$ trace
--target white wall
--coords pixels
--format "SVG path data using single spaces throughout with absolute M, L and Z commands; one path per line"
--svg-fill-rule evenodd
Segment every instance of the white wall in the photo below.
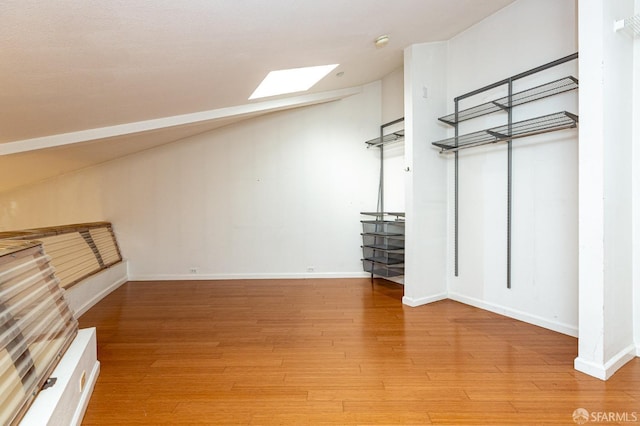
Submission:
M 405 174 L 404 169 L 405 143 L 403 142 L 388 144 L 384 149 L 384 192 L 385 196 L 384 205 L 384 210 L 394 212 L 405 212 L 405 197 L 404 184 Z M 391 122 L 404 116 L 404 73 L 403 68 L 399 68 L 382 79 L 382 119 L 381 124 Z M 385 129 L 386 133 L 405 128 L 405 123 L 401 122 L 396 125 L 390 126 Z
M 507 145 L 501 144 L 460 151 L 459 159 L 459 276 L 454 278 L 453 235 L 454 200 L 453 181 L 453 155 L 443 156 L 442 161 L 448 162 L 449 202 L 448 208 L 450 244 L 448 261 L 449 297 L 572 335 L 577 335 L 577 261 L 578 257 L 577 236 L 577 130 L 567 130 L 513 141 L 512 264 L 511 289 L 507 289 Z M 467 30 L 449 41 L 447 71 L 448 113 L 453 113 L 455 97 L 576 52 L 576 3 L 571 0 L 519 0 Z M 512 117 L 516 121 L 566 110 L 577 114 L 577 92 L 572 92 L 514 108 Z M 577 60 L 514 82 L 515 92 L 570 75 L 577 76 Z M 506 113 L 497 113 L 462 123 L 459 130 L 462 134 L 506 123 Z M 460 101 L 462 109 L 506 95 L 506 86 Z
M 383 123 L 389 122 L 404 116 L 404 68 L 400 67 L 389 74 L 382 79 L 382 86 L 381 99 L 382 103 L 381 107 Z
M 637 222 L 632 213 L 632 184 L 633 80 L 633 39 L 613 31 L 613 21 L 633 15 L 633 0 L 615 0 L 608 2 L 580 1 L 580 41 L 581 49 L 580 64 L 585 90 L 581 91 L 580 104 L 582 123 L 580 129 L 580 256 L 579 261 L 580 283 L 579 353 L 575 363 L 576 369 L 606 380 L 636 353 L 633 337 L 633 267 L 632 234 Z
M 0 218 L 0 230 L 99 220 L 112 220 L 124 256 L 129 260 L 130 279 L 339 276 L 365 276 L 361 268 L 360 212 L 375 207 L 378 164 L 376 154 L 366 149 L 364 141 L 377 135 L 381 117 L 381 83 L 365 85 L 361 94 L 336 102 L 267 115 L 75 173 L 41 184 L 0 195 L 0 206 L 7 206 Z M 191 268 L 197 268 L 197 274 L 190 274 Z

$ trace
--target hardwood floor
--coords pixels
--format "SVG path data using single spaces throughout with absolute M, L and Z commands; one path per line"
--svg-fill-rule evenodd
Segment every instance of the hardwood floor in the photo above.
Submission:
M 573 370 L 577 339 L 451 301 L 443 301 L 414 309 L 401 305 L 402 287 L 380 280 L 373 285 L 366 279 L 337 280 L 292 280 L 164 282 L 133 282 L 125 284 L 80 318 L 81 327 L 97 326 L 101 370 L 83 425 L 148 424 L 295 424 L 402 424 L 493 425 L 574 424 L 572 413 L 582 407 L 594 415 L 613 412 L 640 425 L 640 361 L 637 357 L 606 383 Z

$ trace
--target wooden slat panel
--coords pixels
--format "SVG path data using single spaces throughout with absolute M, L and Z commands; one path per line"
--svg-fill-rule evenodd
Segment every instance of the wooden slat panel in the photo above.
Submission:
M 45 250 L 52 258 L 51 262 L 61 283 L 62 288 L 67 288 L 78 280 L 90 275 L 102 269 L 97 261 L 91 248 L 87 244 L 80 234 L 67 234 L 44 238 L 42 239 Z
M 60 355 L 70 343 L 77 331 L 78 325 L 63 297 L 62 291 L 53 273 L 53 270 L 40 245 L 32 246 L 0 256 L 0 329 L 0 424 L 10 424 L 18 421 L 56 364 Z
M 89 232 L 105 264 L 108 265 L 121 261 L 121 258 L 115 238 L 110 227 L 106 228 L 95 228 L 90 230 Z
M 34 244 L 33 240 L 37 240 L 43 244 L 45 251 L 51 258 L 51 262 L 55 269 L 62 288 L 68 288 L 90 276 L 123 260 L 122 259 L 110 222 L 95 222 L 94 223 L 78 224 L 0 233 L 0 253 L 19 248 L 27 244 Z M 3 240 L 3 238 L 12 238 L 12 240 Z
M 89 223 L 0 233 L 0 356 L 0 424 L 7 424 L 19 419 L 53 368 L 57 359 L 70 343 L 77 330 L 77 323 L 63 297 L 61 287 L 66 288 L 120 261 L 121 257 L 110 224 L 106 222 Z M 11 237 L 15 240 L 2 239 Z
M 112 225 L 108 222 L 93 222 L 87 223 L 65 225 L 30 229 L 13 231 L 0 232 L 0 239 L 17 239 L 36 240 L 46 236 L 48 236 L 73 233 L 95 228 L 109 227 Z

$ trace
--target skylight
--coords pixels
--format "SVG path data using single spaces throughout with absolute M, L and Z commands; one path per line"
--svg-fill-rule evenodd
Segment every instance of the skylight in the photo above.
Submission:
M 296 92 L 305 91 L 309 89 L 340 64 L 327 65 L 281 70 L 271 71 L 260 84 L 249 98 L 250 100 L 260 98 Z

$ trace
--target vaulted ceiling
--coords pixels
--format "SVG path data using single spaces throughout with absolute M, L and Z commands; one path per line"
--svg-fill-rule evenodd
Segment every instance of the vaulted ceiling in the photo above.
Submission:
M 508 0 L 321 0 L 5 0 L 0 3 L 0 192 L 5 190 L 169 142 L 272 111 L 334 100 L 357 92 L 357 87 L 381 78 L 402 65 L 404 47 L 416 43 L 446 40 L 514 1 Z M 339 67 L 307 93 L 252 101 L 246 99 L 270 70 L 339 63 Z M 391 36 L 387 48 L 375 48 L 373 39 L 384 34 Z

